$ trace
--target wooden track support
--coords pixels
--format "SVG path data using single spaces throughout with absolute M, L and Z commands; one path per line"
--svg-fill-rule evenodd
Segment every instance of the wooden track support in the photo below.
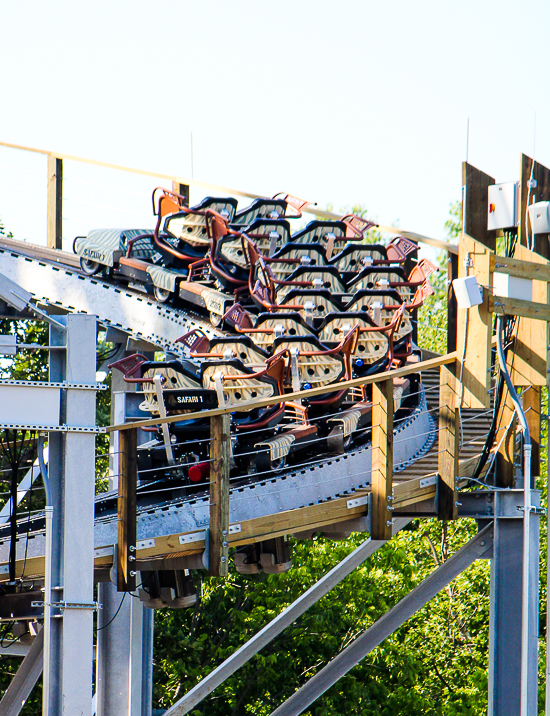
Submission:
M 48 179 L 47 202 L 47 245 L 49 248 L 62 249 L 62 194 L 63 172 L 63 160 L 50 155 L 48 157 Z
M 371 539 L 376 540 L 389 540 L 392 535 L 392 511 L 393 441 L 393 418 L 394 412 L 393 389 L 393 379 L 387 379 L 373 384 L 372 439 L 372 490 Z
M 210 439 L 210 456 L 211 460 L 210 473 L 210 512 L 209 535 L 209 573 L 213 576 L 228 576 L 228 544 L 229 522 L 229 484 L 231 448 L 230 443 L 230 418 L 227 414 L 212 417 L 210 421 L 211 428 Z
M 127 431 L 120 431 L 119 436 L 118 528 L 118 538 L 116 558 L 117 562 L 117 590 L 123 592 L 133 591 L 136 587 L 136 538 L 137 526 L 136 503 L 137 477 L 137 428 L 133 428 Z
M 455 372 L 455 366 L 442 366 L 440 370 L 439 413 L 439 442 L 438 469 L 439 475 L 437 501 L 437 511 L 439 520 L 452 520 L 458 518 L 457 491 L 458 462 L 459 440 L 459 422 L 458 401 Z

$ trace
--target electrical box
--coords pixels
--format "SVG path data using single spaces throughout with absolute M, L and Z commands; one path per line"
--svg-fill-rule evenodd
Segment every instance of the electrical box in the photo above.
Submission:
M 535 203 L 528 207 L 528 210 L 531 228 L 533 234 L 550 233 L 550 202 L 546 201 Z
M 508 229 L 516 227 L 518 223 L 518 210 L 519 182 L 510 182 L 506 183 L 492 185 L 488 187 L 488 221 L 487 226 L 488 230 Z
M 470 308 L 483 302 L 483 297 L 482 290 L 478 283 L 476 276 L 470 276 L 468 277 L 455 279 L 452 283 L 459 308 L 464 309 Z
M 533 301 L 533 281 L 528 279 L 520 278 L 502 273 L 495 272 L 493 275 L 493 291 L 494 295 L 510 298 L 520 299 L 528 301 Z

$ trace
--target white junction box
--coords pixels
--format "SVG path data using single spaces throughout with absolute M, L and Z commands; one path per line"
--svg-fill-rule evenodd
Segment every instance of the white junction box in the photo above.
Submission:
M 464 309 L 470 308 L 483 302 L 483 298 L 482 289 L 479 285 L 476 276 L 470 276 L 468 277 L 455 279 L 452 283 L 459 308 Z
M 532 280 L 521 278 L 502 273 L 495 272 L 493 275 L 493 291 L 494 295 L 510 298 L 520 299 L 528 301 L 532 301 L 533 284 Z
M 505 183 L 492 185 L 488 187 L 488 217 L 487 230 L 493 230 L 504 229 L 516 227 L 518 223 L 518 208 L 519 182 L 509 182 Z
M 533 234 L 550 233 L 550 202 L 546 201 L 535 203 L 528 207 L 528 210 L 531 228 Z

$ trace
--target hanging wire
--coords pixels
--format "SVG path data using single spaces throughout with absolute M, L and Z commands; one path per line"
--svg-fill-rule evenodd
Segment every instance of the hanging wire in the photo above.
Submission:
M 125 592 L 117 609 L 113 617 L 107 623 L 100 627 L 97 627 L 96 631 L 100 631 L 106 628 L 112 624 L 118 615 L 121 609 L 127 594 L 127 592 Z

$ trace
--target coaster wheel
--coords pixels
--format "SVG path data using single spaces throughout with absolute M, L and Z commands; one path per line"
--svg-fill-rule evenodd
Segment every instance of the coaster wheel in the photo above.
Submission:
M 158 303 L 166 303 L 170 298 L 172 294 L 170 290 L 161 288 L 157 286 L 154 286 L 154 296 Z
M 214 327 L 218 327 L 221 326 L 224 317 L 211 311 L 209 313 L 209 318 L 211 323 Z
M 80 258 L 80 266 L 82 270 L 86 275 L 91 276 L 95 275 L 102 269 L 102 265 L 98 262 L 83 258 Z

